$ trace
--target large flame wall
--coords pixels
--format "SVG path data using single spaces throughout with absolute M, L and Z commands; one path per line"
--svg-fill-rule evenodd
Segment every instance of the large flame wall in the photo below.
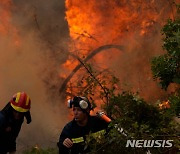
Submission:
M 66 0 L 66 17 L 69 27 L 71 42 L 69 46 L 69 50 L 80 57 L 80 58 L 87 57 L 92 51 L 101 46 L 109 44 L 116 44 L 121 45 L 125 48 L 121 51 L 110 49 L 108 51 L 99 53 L 91 59 L 91 63 L 98 68 L 97 66 L 110 69 L 120 80 L 121 89 L 139 91 L 144 98 L 151 101 L 159 98 L 165 94 L 157 85 L 153 80 L 151 72 L 150 63 L 152 57 L 164 53 L 162 49 L 162 42 L 161 29 L 167 20 L 169 18 L 173 19 L 175 14 L 175 6 L 173 1 L 159 0 L 113 0 L 105 0 L 101 1 L 95 0 L 88 1 L 80 0 Z M 71 66 L 70 71 L 77 65 L 72 58 L 63 66 Z M 71 81 L 72 83 L 76 81 L 78 77 L 74 77 Z

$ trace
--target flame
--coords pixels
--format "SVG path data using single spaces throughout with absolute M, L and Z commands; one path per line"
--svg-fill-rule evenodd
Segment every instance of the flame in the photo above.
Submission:
M 8 36 L 8 35 L 12 37 L 13 42 L 14 46 L 19 47 L 21 44 L 20 38 L 19 37 L 17 28 L 13 26 L 11 22 L 12 16 L 12 12 L 11 12 L 13 5 L 12 1 L 10 0 L 1 0 L 0 3 L 0 35 L 4 37 Z
M 75 69 L 74 68 L 77 64 L 78 66 L 78 61 L 76 61 L 72 59 L 68 59 L 63 65 L 63 67 L 69 70 Z M 73 64 L 73 65 L 72 66 L 72 64 Z
M 120 40 L 120 38 L 127 34 L 130 30 L 132 32 L 139 29 L 139 34 L 142 34 L 142 31 L 147 32 L 147 28 L 153 25 L 157 21 L 159 12 L 157 10 L 154 0 L 151 0 L 149 4 L 145 1 L 135 1 L 131 0 L 131 3 L 128 4 L 126 0 L 122 1 L 110 1 L 112 0 L 104 1 L 99 1 L 93 0 L 89 1 L 77 0 L 66 0 L 66 7 L 67 9 L 66 14 L 66 18 L 68 22 L 70 33 L 71 38 L 81 44 L 80 42 L 86 43 L 90 41 L 90 39 L 99 45 L 110 43 L 114 43 Z
M 171 0 L 166 2 L 162 1 L 148 0 L 143 1 L 141 0 L 123 0 L 119 1 L 105 0 L 101 1 L 93 0 L 89 1 L 79 0 L 65 0 L 66 10 L 66 19 L 68 23 L 71 40 L 69 44 L 69 51 L 74 53 L 79 57 L 83 59 L 82 57 L 86 57 L 95 49 L 103 45 L 110 44 L 122 44 L 126 40 L 130 40 L 134 41 L 133 38 L 141 38 L 142 40 L 148 38 L 148 35 L 152 35 L 155 25 L 160 25 L 159 27 L 163 25 L 166 21 L 166 19 L 172 16 L 172 7 L 170 4 Z M 110 49 L 108 54 L 99 54 L 93 58 L 94 62 L 98 65 L 99 62 L 104 69 L 108 68 L 108 65 L 106 57 L 113 56 L 112 60 L 113 59 L 118 57 L 112 55 L 116 54 L 115 50 Z M 77 66 L 78 62 L 77 60 L 68 59 L 63 66 L 65 69 L 69 70 L 65 76 L 70 72 Z M 83 72 L 79 71 L 76 76 L 71 79 L 71 84 L 81 78 Z M 69 83 L 67 87 L 67 93 L 71 95 L 73 86 Z M 150 66 L 144 66 L 144 71 Z M 145 71 L 149 79 L 149 72 Z M 131 43 L 128 42 L 131 49 Z M 75 90 L 77 95 L 78 91 L 79 90 Z M 138 58 L 136 63 L 139 63 Z M 84 82 L 81 86 L 83 87 Z
M 168 99 L 167 101 L 163 101 L 163 102 L 159 104 L 159 108 L 162 109 L 166 109 L 170 108 L 170 103 Z

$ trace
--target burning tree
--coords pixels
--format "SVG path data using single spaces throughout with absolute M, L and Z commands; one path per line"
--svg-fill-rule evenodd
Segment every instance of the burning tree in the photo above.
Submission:
M 116 153 L 143 153 L 147 152 L 152 153 L 175 153 L 179 148 L 179 125 L 174 119 L 175 116 L 179 115 L 179 110 L 180 96 L 178 92 L 174 95 L 170 96 L 167 102 L 169 107 L 160 109 L 159 106 L 154 106 L 149 104 L 137 94 L 130 92 L 125 92 L 118 88 L 118 79 L 116 78 L 106 70 L 97 72 L 99 71 L 93 69 L 92 65 L 88 64 L 82 60 L 79 60 L 84 68 L 88 73 L 80 76 L 74 85 L 69 82 L 68 87 L 68 94 L 72 94 L 87 95 L 91 98 L 96 94 L 96 99 L 97 96 L 103 100 L 104 104 L 103 108 L 107 113 L 114 121 L 110 124 L 110 130 L 106 137 L 93 138 L 90 134 L 88 143 L 94 153 L 103 153 L 107 154 Z M 168 52 L 168 54 L 155 58 L 152 62 L 152 70 L 155 78 L 159 78 L 163 87 L 163 88 L 167 88 L 170 83 L 174 82 L 178 84 L 179 82 L 179 48 L 179 31 L 180 29 L 179 18 L 173 20 L 169 20 L 167 24 L 163 28 L 163 32 L 166 36 L 164 40 L 164 47 Z M 136 140 L 140 139 L 147 140 L 165 140 L 169 139 L 173 140 L 173 147 L 169 148 L 155 148 L 151 147 L 137 148 L 126 148 L 126 143 L 128 139 L 132 139 Z M 124 135 L 121 131 L 122 127 L 124 131 Z M 74 90 L 73 88 L 77 88 L 79 91 Z
M 107 107 L 105 104 L 105 109 L 108 110 L 114 120 L 110 127 L 112 127 L 109 134 L 108 133 L 107 138 L 102 138 L 102 140 L 98 142 L 90 142 L 90 144 L 95 153 L 134 153 L 176 153 L 180 147 L 179 136 L 180 132 L 179 131 L 180 124 L 174 121 L 174 117 L 179 116 L 180 112 L 180 96 L 179 89 L 176 89 L 176 92 L 171 95 L 168 100 L 162 103 L 159 109 L 156 107 L 148 104 L 141 98 L 137 95 L 129 92 L 123 92 L 116 95 L 111 95 L 110 103 Z M 180 43 L 179 39 L 180 35 L 180 21 L 178 16 L 175 20 L 169 20 L 162 30 L 165 35 L 164 42 L 164 47 L 168 53 L 153 59 L 152 64 L 152 69 L 154 77 L 160 79 L 160 81 L 162 88 L 166 89 L 170 83 L 174 83 L 179 84 L 180 78 L 180 67 L 179 69 L 180 55 L 179 53 L 180 49 Z M 150 147 L 142 148 L 125 148 L 126 142 L 128 139 L 132 139 L 157 140 L 163 140 L 172 139 L 174 144 L 172 148 L 154 148 Z M 117 128 L 123 128 L 126 135 L 123 135 Z
M 105 1 L 98 1 L 94 0 L 90 1 L 76 0 L 65 0 L 66 10 L 66 18 L 69 28 L 69 34 L 71 38 L 69 42 L 69 52 L 66 53 L 70 55 L 69 56 L 64 64 L 60 73 L 60 78 L 66 79 L 60 89 L 61 95 L 65 90 L 68 94 L 68 97 L 73 97 L 71 91 L 79 92 L 74 84 L 84 73 L 80 59 L 86 63 L 88 62 L 93 63 L 96 68 L 98 67 L 104 69 L 112 68 L 112 71 L 116 72 L 117 76 L 121 82 L 121 88 L 126 89 L 130 88 L 135 92 L 139 88 L 140 95 L 152 100 L 153 97 L 158 97 L 156 92 L 164 92 L 153 82 L 149 59 L 157 53 L 162 53 L 162 50 L 157 46 L 157 42 L 161 36 L 160 35 L 159 30 L 162 26 L 167 18 L 174 18 L 174 5 L 173 0 L 166 1 L 162 0 L 159 1 L 149 0 L 144 1 L 140 0 L 135 1 L 133 0 L 113 1 L 109 0 Z M 107 49 L 103 48 L 109 46 L 120 46 L 115 48 L 113 47 Z M 101 51 L 96 54 L 96 50 Z

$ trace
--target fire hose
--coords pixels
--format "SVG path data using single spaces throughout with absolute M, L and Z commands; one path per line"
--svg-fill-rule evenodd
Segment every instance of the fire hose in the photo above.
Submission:
M 96 113 L 99 118 L 100 116 L 100 118 L 108 123 L 110 123 L 112 120 L 104 113 L 106 112 L 100 111 L 99 111 Z M 128 136 L 127 132 L 126 134 L 123 128 L 118 126 L 118 124 L 116 124 L 115 123 L 114 128 L 116 128 L 117 131 L 121 134 L 126 137 L 128 137 Z M 146 151 L 146 154 L 151 154 L 150 150 L 148 148 Z M 134 137 L 129 137 L 132 138 Z
M 100 118 L 108 123 L 110 123 L 112 120 L 104 113 L 106 112 L 100 111 L 99 111 L 96 113 L 99 118 L 100 116 Z M 116 124 L 115 123 L 114 128 L 116 128 L 118 132 L 127 137 L 128 135 L 125 133 L 123 128 L 122 127 L 118 127 L 118 124 Z

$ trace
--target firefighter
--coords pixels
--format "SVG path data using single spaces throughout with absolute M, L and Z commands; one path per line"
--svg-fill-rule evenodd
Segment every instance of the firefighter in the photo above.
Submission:
M 87 145 L 86 144 L 86 138 L 89 133 L 92 133 L 92 135 L 102 134 L 106 132 L 106 129 L 109 123 L 101 119 L 97 116 L 92 116 L 90 115 L 90 111 L 92 108 L 91 104 L 87 98 L 85 97 L 81 97 L 77 96 L 72 99 L 68 101 L 69 107 L 72 108 L 73 112 L 74 118 L 73 120 L 66 124 L 61 133 L 60 136 L 58 144 L 59 150 L 59 154 L 70 154 L 68 153 L 75 154 L 80 154 L 89 152 L 89 149 Z
M 30 112 L 31 101 L 28 95 L 24 92 L 17 92 L 7 104 L 0 112 L 0 154 L 7 154 L 9 151 L 9 154 L 15 154 L 16 150 L 16 139 L 20 131 L 22 123 L 23 123 L 25 117 L 28 125 L 31 121 L 31 117 Z

